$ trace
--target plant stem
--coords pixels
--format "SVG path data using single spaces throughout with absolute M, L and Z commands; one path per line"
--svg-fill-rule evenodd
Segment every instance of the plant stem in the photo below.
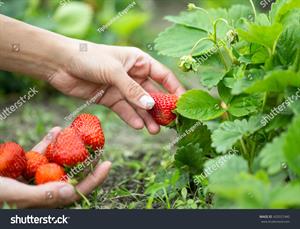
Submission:
M 229 69 L 227 65 L 224 57 L 218 45 L 216 44 L 218 48 L 218 52 L 223 63 L 227 72 Z
M 240 143 L 242 147 L 244 156 L 248 156 L 246 147 L 243 139 L 240 139 Z
M 254 16 L 255 20 L 254 21 L 256 20 L 257 14 L 254 3 L 253 4 L 253 0 L 250 0 L 250 3 L 252 7 L 254 14 Z
M 217 26 L 218 22 L 223 22 L 229 26 L 229 25 L 228 21 L 222 18 L 219 18 L 215 20 L 213 24 L 214 32 L 213 36 L 214 34 L 214 42 L 217 42 Z
M 195 49 L 200 43 L 201 42 L 205 40 L 212 41 L 213 43 L 212 39 L 211 39 L 208 37 L 204 37 L 200 39 L 199 39 L 192 48 L 190 52 L 190 55 L 192 55 L 192 53 L 193 53 Z
M 74 188 L 76 193 L 80 196 L 81 196 L 88 206 L 91 206 L 91 204 L 84 194 L 81 192 L 75 187 Z
M 262 108 L 262 113 L 264 110 L 264 108 L 267 100 L 268 94 L 266 91 L 264 94 Z
M 252 165 L 254 160 L 255 154 L 255 144 L 252 144 L 252 148 L 250 154 L 250 160 L 249 167 L 249 171 L 252 172 Z
M 220 46 L 218 45 L 217 36 L 217 26 L 218 22 L 223 22 L 227 25 L 229 26 L 228 21 L 222 18 L 219 18 L 215 20 L 213 24 L 214 31 L 213 36 L 213 40 L 218 49 L 218 52 L 220 56 L 221 60 L 223 63 L 227 72 L 229 70 L 229 68 L 226 63 L 226 61 L 223 54 L 222 53 L 220 49 Z M 225 48 L 225 49 L 228 54 L 228 55 L 231 59 L 233 62 L 230 52 L 226 46 L 226 43 L 225 46 L 224 44 Z
M 167 192 L 165 188 L 165 186 L 163 189 L 166 200 L 168 210 L 169 208 L 170 210 L 170 204 Z

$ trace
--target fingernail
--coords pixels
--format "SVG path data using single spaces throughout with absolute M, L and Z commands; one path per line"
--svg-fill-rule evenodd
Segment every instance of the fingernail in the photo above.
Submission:
M 74 188 L 71 186 L 63 186 L 63 187 L 59 189 L 59 194 L 61 198 L 66 199 L 70 198 L 74 193 Z
M 141 100 L 139 100 L 142 105 L 147 109 L 149 109 L 153 108 L 153 107 L 155 103 L 155 102 L 151 96 L 144 95 L 139 99 Z

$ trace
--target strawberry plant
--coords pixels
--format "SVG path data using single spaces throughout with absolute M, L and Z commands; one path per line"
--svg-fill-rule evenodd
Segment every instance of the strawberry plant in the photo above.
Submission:
M 188 4 L 188 10 L 177 16 L 167 16 L 166 19 L 174 24 L 159 35 L 155 42 L 155 47 L 160 55 L 177 58 L 180 69 L 184 72 L 192 71 L 202 84 L 201 88 L 189 90 L 179 98 L 174 113 L 177 113 L 176 128 L 178 135 L 176 143 L 176 151 L 171 163 L 164 163 L 164 172 L 158 173 L 146 191 L 150 195 L 148 206 L 150 208 L 156 196 L 164 200 L 167 207 L 171 207 L 173 197 L 175 192 L 181 191 L 182 200 L 176 200 L 173 206 L 182 205 L 190 198 L 188 205 L 201 208 L 292 208 L 300 206 L 300 153 L 297 143 L 300 139 L 300 91 L 300 0 L 279 0 L 272 4 L 271 10 L 266 13 L 259 13 L 251 0 L 249 6 L 234 5 L 229 9 L 202 9 L 193 4 Z

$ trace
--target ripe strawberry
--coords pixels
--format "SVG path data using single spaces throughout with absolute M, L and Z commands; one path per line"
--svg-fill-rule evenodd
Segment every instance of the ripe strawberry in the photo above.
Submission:
M 166 126 L 176 119 L 176 115 L 172 112 L 176 107 L 176 105 L 178 98 L 176 95 L 160 93 L 150 93 L 150 94 L 153 98 L 155 102 L 155 103 L 154 107 L 150 110 L 148 111 L 152 116 L 155 121 L 159 124 L 163 126 Z
M 45 154 L 45 155 L 48 160 L 49 161 L 53 161 L 52 154 L 52 152 L 54 144 L 52 143 L 50 143 L 46 149 Z
M 95 150 L 98 149 L 103 148 L 105 141 L 105 139 L 104 134 L 102 130 L 100 121 L 95 115 L 87 114 L 82 114 L 78 116 L 77 116 L 75 120 L 72 122 L 71 127 L 72 128 L 76 129 L 81 136 L 86 146 L 88 146 L 93 147 L 91 148 Z
M 74 129 L 70 128 L 67 128 L 60 132 L 53 144 L 49 148 L 48 146 L 47 154 L 46 154 L 50 162 L 54 162 L 60 165 L 65 166 L 73 166 L 81 162 L 85 161 L 89 154 L 85 147 L 85 146 L 79 134 Z
M 0 145 L 0 176 L 3 176 L 12 178 L 16 179 L 17 178 L 21 175 L 24 170 L 26 166 L 26 162 L 25 153 L 22 147 L 19 145 L 13 142 L 8 142 Z
M 57 164 L 53 163 L 49 163 L 39 166 L 38 168 L 35 175 L 35 183 L 38 185 L 43 184 L 48 182 L 59 181 L 66 181 L 66 174 L 63 168 Z
M 37 152 L 31 151 L 29 153 L 28 151 L 25 155 L 27 161 L 27 165 L 25 170 L 24 172 L 24 176 L 26 179 L 30 179 L 34 177 L 37 169 L 38 169 L 38 167 L 44 164 L 46 164 L 48 163 L 48 159 L 43 155 Z

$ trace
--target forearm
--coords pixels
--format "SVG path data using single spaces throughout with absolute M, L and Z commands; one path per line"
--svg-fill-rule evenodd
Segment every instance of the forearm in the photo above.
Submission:
M 74 45 L 72 39 L 38 28 L 19 21 L 2 15 L 0 15 L 0 70 L 4 70 L 13 72 L 17 72 L 36 77 L 40 79 L 46 79 L 59 70 L 71 57 L 69 50 L 71 50 L 70 46 Z

